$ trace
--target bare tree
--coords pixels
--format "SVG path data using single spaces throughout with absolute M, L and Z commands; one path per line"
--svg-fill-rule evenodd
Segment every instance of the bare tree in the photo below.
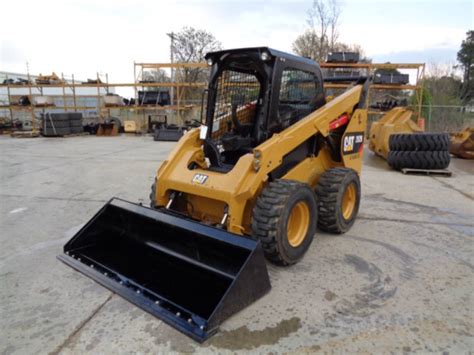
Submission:
M 166 72 L 167 71 L 165 71 L 161 69 L 156 69 L 158 70 L 153 70 L 143 71 L 142 75 L 142 79 L 143 81 L 154 82 L 170 82 L 170 78 Z
M 314 50 L 315 54 L 313 59 L 322 60 L 326 58 L 328 53 L 335 49 L 339 34 L 338 31 L 339 17 L 341 13 L 341 8 L 339 0 L 313 0 L 312 6 L 308 11 L 308 17 L 307 22 L 310 28 L 311 29 L 304 34 L 310 34 L 317 39 L 318 44 Z
M 180 32 L 173 34 L 173 43 L 172 48 L 174 56 L 176 62 L 185 63 L 196 63 L 203 62 L 206 53 L 222 49 L 222 44 L 211 33 L 204 30 L 197 29 L 190 27 L 184 27 Z M 177 72 L 182 77 L 178 77 L 179 80 L 187 82 L 195 82 L 200 79 L 200 75 L 203 71 L 202 68 L 195 68 L 191 69 L 187 68 Z
M 310 58 L 316 61 L 324 61 L 330 52 L 335 51 L 352 51 L 359 52 L 362 62 L 370 62 L 370 59 L 365 57 L 363 49 L 359 45 L 355 44 L 350 45 L 338 41 L 339 37 L 339 18 L 341 14 L 341 5 L 340 0 L 313 0 L 312 6 L 308 11 L 307 23 L 309 27 L 304 33 L 297 37 L 293 44 L 293 51 L 299 55 Z
M 319 37 L 316 32 L 312 29 L 307 29 L 302 35 L 298 36 L 296 40 L 293 43 L 293 51 L 299 55 L 305 57 L 314 59 L 318 58 L 319 54 L 318 50 L 319 46 Z
M 190 27 L 184 27 L 180 32 L 172 34 L 172 49 L 175 62 L 182 63 L 196 63 L 203 62 L 206 53 L 222 49 L 222 44 L 209 32 L 205 30 L 197 29 Z M 203 82 L 207 81 L 208 71 L 206 68 L 183 68 L 175 70 L 175 80 L 179 82 L 186 82 L 190 83 Z M 180 90 L 180 100 L 199 99 L 201 91 L 193 88 L 189 88 Z

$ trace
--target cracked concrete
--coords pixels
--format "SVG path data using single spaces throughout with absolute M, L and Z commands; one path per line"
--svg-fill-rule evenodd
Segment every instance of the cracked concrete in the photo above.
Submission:
M 56 260 L 65 242 L 113 195 L 131 201 L 147 203 L 149 190 L 157 168 L 174 144 L 154 142 L 150 137 L 81 137 L 62 139 L 13 139 L 2 136 L 0 142 L 2 153 L 0 164 L 0 222 L 2 227 L 0 237 L 0 354 L 155 353 L 236 353 L 244 352 L 273 353 L 345 353 L 432 352 L 465 353 L 473 350 L 473 303 L 474 169 L 474 162 L 453 159 L 450 168 L 454 174 L 452 178 L 408 176 L 390 170 L 384 161 L 367 152 L 364 158 L 360 215 L 353 228 L 345 235 L 335 236 L 319 232 L 304 259 L 289 269 L 268 265 L 273 289 L 269 294 L 222 324 L 220 332 L 204 344 L 199 344 Z

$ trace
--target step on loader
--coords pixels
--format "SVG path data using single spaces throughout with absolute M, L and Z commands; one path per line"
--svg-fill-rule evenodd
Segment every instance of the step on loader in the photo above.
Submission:
M 202 342 L 215 332 L 224 320 L 263 296 L 271 287 L 264 257 L 277 265 L 286 266 L 299 262 L 310 246 L 317 228 L 334 233 L 345 233 L 353 224 L 359 209 L 361 161 L 367 117 L 365 98 L 368 84 L 366 78 L 358 78 L 346 92 L 326 103 L 321 70 L 314 61 L 264 47 L 220 51 L 207 54 L 206 59 L 211 67 L 205 115 L 202 126 L 186 132 L 159 168 L 151 190 L 149 207 L 113 198 L 65 245 L 61 260 L 198 341 Z

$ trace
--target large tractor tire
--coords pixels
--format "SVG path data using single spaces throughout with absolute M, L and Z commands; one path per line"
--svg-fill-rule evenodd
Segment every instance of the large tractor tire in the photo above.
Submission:
M 317 223 L 317 208 L 316 197 L 310 186 L 301 182 L 286 180 L 277 180 L 269 183 L 258 198 L 253 211 L 252 226 L 252 234 L 261 241 L 264 252 L 267 258 L 275 264 L 285 266 L 293 264 L 299 261 L 307 251 L 314 237 Z
M 421 169 L 444 169 L 448 167 L 450 162 L 450 155 L 448 151 L 390 151 L 388 157 L 388 163 L 394 170 L 400 170 L 404 168 Z
M 53 129 L 53 127 L 57 129 L 65 128 L 69 128 L 70 127 L 70 123 L 67 121 L 62 120 L 60 121 L 53 121 L 52 123 L 48 120 L 47 119 L 44 123 L 44 126 L 48 129 Z
M 332 168 L 323 173 L 318 182 L 316 189 L 316 194 L 318 202 L 318 228 L 324 231 L 337 234 L 344 233 L 352 227 L 358 213 L 361 193 L 359 176 L 354 170 L 347 168 Z
M 389 147 L 391 151 L 447 151 L 450 143 L 449 136 L 447 133 L 418 133 L 414 134 L 394 134 L 390 135 L 389 140 Z

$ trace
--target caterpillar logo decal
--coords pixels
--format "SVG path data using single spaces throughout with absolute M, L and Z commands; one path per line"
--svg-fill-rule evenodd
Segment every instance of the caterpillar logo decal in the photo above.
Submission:
M 192 180 L 193 183 L 202 184 L 204 184 L 208 178 L 208 176 L 204 174 L 198 174 L 200 173 L 196 174 L 195 174 Z
M 348 155 L 360 152 L 363 148 L 364 137 L 364 133 L 362 132 L 356 132 L 352 133 L 349 133 L 344 136 L 343 139 L 342 151 L 343 155 Z

